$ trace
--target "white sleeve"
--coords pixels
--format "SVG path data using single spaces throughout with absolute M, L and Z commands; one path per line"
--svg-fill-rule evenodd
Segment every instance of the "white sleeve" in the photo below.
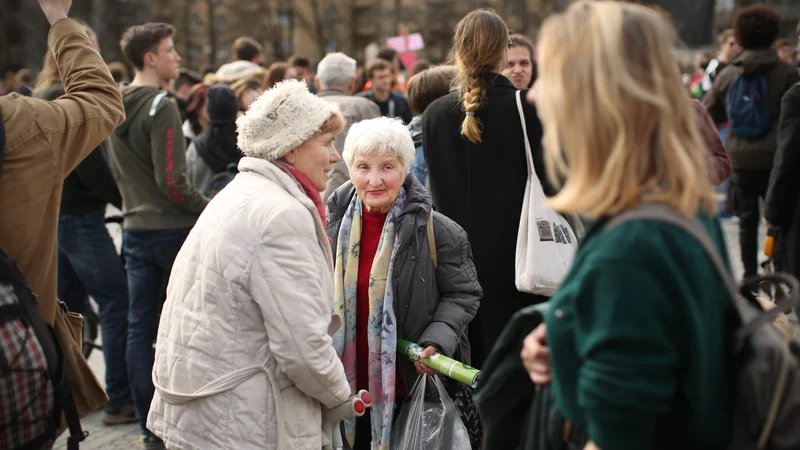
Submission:
M 347 400 L 351 394 L 343 367 L 332 345 L 332 339 L 327 333 L 332 308 L 330 294 L 325 288 L 321 278 L 329 268 L 317 262 L 318 244 L 313 223 L 305 210 L 287 210 L 279 213 L 266 224 L 251 267 L 249 284 L 250 292 L 262 311 L 269 339 L 269 347 L 279 366 L 301 391 L 329 407 L 337 406 Z
M 713 85 L 713 83 L 711 79 L 711 75 L 716 69 L 719 65 L 719 61 L 717 59 L 713 59 L 706 68 L 702 81 L 702 88 L 704 92 L 710 91 Z

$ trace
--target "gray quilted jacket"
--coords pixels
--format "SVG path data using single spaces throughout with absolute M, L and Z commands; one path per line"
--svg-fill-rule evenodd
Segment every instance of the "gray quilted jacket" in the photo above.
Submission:
M 465 231 L 452 220 L 438 213 L 434 214 L 433 226 L 439 268 L 434 268 L 428 244 L 426 224 L 432 211 L 432 202 L 428 193 L 415 176 L 408 175 L 404 184 L 408 197 L 407 204 L 398 221 L 398 237 L 400 241 L 394 263 L 395 311 L 398 323 L 398 337 L 410 340 L 423 346 L 434 345 L 444 354 L 455 358 L 465 363 L 470 364 L 470 347 L 466 335 L 467 326 L 476 314 L 483 294 L 472 259 L 472 251 Z M 328 202 L 328 221 L 327 232 L 332 241 L 332 248 L 335 255 L 341 221 L 355 193 L 355 188 L 350 180 L 332 194 Z M 407 393 L 411 389 L 417 377 L 413 364 L 405 357 L 398 355 L 397 362 Z

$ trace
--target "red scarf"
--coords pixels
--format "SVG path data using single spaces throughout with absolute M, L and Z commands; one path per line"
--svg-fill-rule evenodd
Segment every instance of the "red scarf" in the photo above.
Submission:
M 325 210 L 320 193 L 309 177 L 287 164 L 281 161 L 275 161 L 285 170 L 301 185 L 307 195 L 313 202 L 316 207 L 323 224 L 323 228 L 327 227 L 326 211 Z

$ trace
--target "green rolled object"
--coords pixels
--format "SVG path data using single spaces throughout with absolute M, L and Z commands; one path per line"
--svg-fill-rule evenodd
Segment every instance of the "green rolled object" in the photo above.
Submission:
M 449 377 L 456 381 L 476 389 L 479 382 L 481 371 L 437 352 L 425 359 L 420 358 L 423 348 L 416 344 L 404 339 L 398 339 L 398 351 L 413 361 L 419 362 L 441 374 Z

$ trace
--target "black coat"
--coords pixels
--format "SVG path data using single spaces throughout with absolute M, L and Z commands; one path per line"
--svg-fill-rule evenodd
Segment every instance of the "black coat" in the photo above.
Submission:
M 777 258 L 783 269 L 796 276 L 800 276 L 800 179 L 798 175 L 800 171 L 800 82 L 794 86 L 783 96 L 778 134 L 778 148 L 775 157 L 768 190 L 764 205 L 764 215 L 769 223 L 780 227 Z
M 523 134 L 515 94 L 517 90 L 507 78 L 498 74 L 489 74 L 486 81 L 489 86 L 482 107 L 476 114 L 483 124 L 482 143 L 474 144 L 461 134 L 461 125 L 465 115 L 461 100 L 453 93 L 435 101 L 425 111 L 423 117 L 423 147 L 429 171 L 431 192 L 437 210 L 449 217 L 465 229 L 470 238 L 479 280 L 484 290 L 484 295 L 480 310 L 470 326 L 470 340 L 474 365 L 480 368 L 493 345 L 513 314 L 523 307 L 544 301 L 546 298 L 518 292 L 515 285 L 515 261 L 517 236 L 527 178 L 527 167 Z M 526 91 L 522 91 L 522 101 L 536 172 L 541 180 L 546 180 L 541 145 L 542 129 L 534 107 L 525 102 Z M 548 182 L 543 182 L 546 194 L 554 193 Z
M 469 241 L 463 229 L 454 222 L 440 214 L 434 214 L 433 221 L 438 267 L 434 268 L 427 236 L 427 221 L 432 212 L 430 196 L 414 175 L 408 175 L 404 184 L 408 197 L 407 203 L 397 222 L 398 249 L 393 266 L 395 296 L 394 300 L 398 337 L 410 340 L 422 346 L 435 345 L 444 354 L 470 365 L 470 350 L 465 331 L 478 310 L 482 292 L 475 273 Z M 333 254 L 337 253 L 338 237 L 342 219 L 355 193 L 352 181 L 348 181 L 332 194 L 328 202 L 328 235 L 331 239 Z M 403 379 L 406 392 L 410 392 L 417 378 L 413 364 L 405 356 L 398 356 L 397 367 Z

